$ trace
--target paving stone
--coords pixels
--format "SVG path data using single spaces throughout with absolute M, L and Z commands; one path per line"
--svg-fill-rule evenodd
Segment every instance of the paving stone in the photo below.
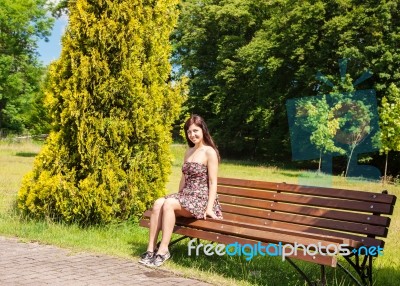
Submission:
M 149 268 L 141 265 L 135 261 L 102 255 L 87 253 L 81 253 L 71 252 L 67 250 L 49 245 L 43 245 L 36 242 L 24 243 L 15 238 L 7 238 L 0 235 L 0 285 L 21 286 L 26 286 L 33 285 L 38 286 L 45 285 L 68 286 L 130 285 L 159 286 L 185 285 L 206 286 L 211 284 L 193 279 L 184 278 L 168 271 Z

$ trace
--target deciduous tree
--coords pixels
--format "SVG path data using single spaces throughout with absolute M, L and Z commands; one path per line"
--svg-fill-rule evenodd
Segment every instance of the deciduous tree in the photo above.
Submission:
M 390 151 L 400 151 L 400 90 L 395 84 L 391 84 L 387 93 L 387 96 L 384 96 L 382 100 L 381 107 L 379 108 L 380 118 L 380 131 L 379 135 L 380 143 L 380 151 L 386 155 L 385 162 L 384 178 L 384 182 L 386 182 L 387 171 L 388 157 Z
M 41 64 L 38 60 L 37 47 L 37 41 L 42 38 L 46 39 L 50 34 L 51 28 L 53 24 L 53 18 L 48 15 L 49 8 L 46 4 L 47 0 L 2 0 L 0 3 L 0 131 L 3 130 L 10 132 L 20 133 L 31 126 L 30 118 L 32 113 L 36 112 L 35 106 L 31 104 L 38 101 L 40 93 L 40 82 L 44 72 Z M 38 109 L 43 111 L 41 103 Z

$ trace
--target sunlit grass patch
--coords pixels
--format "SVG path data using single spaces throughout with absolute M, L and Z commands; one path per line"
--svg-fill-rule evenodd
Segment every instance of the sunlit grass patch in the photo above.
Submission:
M 0 141 L 0 235 L 13 236 L 18 236 L 21 240 L 28 241 L 32 240 L 67 248 L 73 251 L 87 251 L 118 256 L 138 261 L 138 256 L 145 251 L 148 238 L 148 229 L 140 227 L 136 223 L 129 221 L 102 226 L 96 226 L 84 228 L 74 225 L 69 225 L 45 220 L 41 221 L 28 220 L 20 218 L 14 208 L 16 196 L 24 175 L 31 170 L 34 159 L 33 155 L 40 151 L 42 145 L 31 142 L 13 143 Z M 218 285 L 306 285 L 299 274 L 286 262 L 282 262 L 280 257 L 255 257 L 250 261 L 246 261 L 244 257 L 218 256 L 209 257 L 203 254 L 196 257 L 188 256 L 187 246 L 188 240 L 184 240 L 171 249 L 173 254 L 172 259 L 164 266 L 168 269 L 188 277 L 194 277 Z M 284 169 L 252 162 L 223 160 L 219 169 L 219 176 L 290 183 L 309 182 L 313 184 L 331 182 L 333 187 L 380 192 L 386 188 L 390 194 L 400 195 L 400 187 L 392 185 L 383 186 L 379 183 L 351 179 L 303 170 Z M 400 216 L 400 203 L 396 204 L 383 256 L 376 259 L 374 265 L 374 273 L 375 285 L 396 285 L 400 279 L 400 252 L 399 248 Z M 173 156 L 170 178 L 167 188 L 168 192 L 177 192 L 179 184 L 184 151 L 188 148 L 184 145 L 174 144 L 171 148 Z M 352 284 L 338 268 L 327 268 L 328 285 L 344 286 Z M 300 267 L 316 281 L 319 277 L 319 266 L 311 263 L 299 262 Z M 32 156 L 23 156 L 19 154 L 31 154 Z

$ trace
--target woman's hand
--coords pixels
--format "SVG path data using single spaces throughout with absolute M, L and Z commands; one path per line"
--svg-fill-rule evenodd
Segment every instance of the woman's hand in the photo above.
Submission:
M 219 219 L 219 217 L 217 217 L 213 210 L 208 210 L 208 208 L 204 214 L 204 220 L 206 220 L 207 216 L 211 217 L 213 219 Z

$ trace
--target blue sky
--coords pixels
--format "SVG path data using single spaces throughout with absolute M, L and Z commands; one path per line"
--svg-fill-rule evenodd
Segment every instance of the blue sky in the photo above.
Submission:
M 48 42 L 41 40 L 38 43 L 38 51 L 40 55 L 39 59 L 43 62 L 44 65 L 48 65 L 50 62 L 59 58 L 61 51 L 61 38 L 67 25 L 68 20 L 67 16 L 62 16 L 55 21 L 51 35 Z

